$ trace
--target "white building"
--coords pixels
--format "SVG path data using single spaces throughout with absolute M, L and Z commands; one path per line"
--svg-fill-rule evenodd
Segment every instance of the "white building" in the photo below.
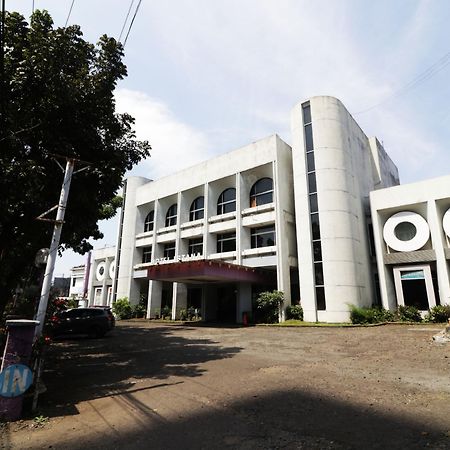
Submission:
M 80 265 L 72 267 L 71 272 L 70 286 L 69 293 L 69 297 L 83 298 L 83 296 L 85 285 L 85 273 L 86 269 L 85 265 Z
M 92 254 L 92 260 L 89 273 L 89 282 L 88 301 L 90 306 L 95 305 L 111 305 L 112 301 L 112 290 L 115 271 L 115 265 L 116 247 L 106 247 L 99 249 L 95 249 Z
M 277 289 L 285 292 L 286 304 L 301 302 L 307 321 L 345 321 L 349 319 L 348 304 L 368 306 L 375 302 L 376 264 L 370 237 L 370 221 L 369 192 L 398 184 L 398 170 L 377 140 L 366 136 L 339 100 L 331 97 L 316 97 L 295 106 L 292 113 L 292 148 L 275 135 L 155 181 L 133 176 L 126 181 L 117 249 L 104 257 L 104 273 L 109 274 L 108 264 L 114 259 L 117 263 L 110 295 L 104 290 L 109 286 L 107 280 L 98 278 L 99 264 L 92 270 L 91 301 L 106 304 L 125 296 L 135 305 L 143 296 L 148 300 L 148 317 L 156 317 L 164 306 L 170 307 L 174 318 L 186 307 L 200 308 L 203 319 L 241 322 L 243 313 L 252 310 L 252 301 L 262 290 Z
M 371 205 L 382 303 L 385 308 L 394 309 L 399 305 L 414 305 L 420 310 L 425 311 L 437 304 L 450 304 L 449 262 L 450 258 L 450 176 L 394 187 L 371 193 Z

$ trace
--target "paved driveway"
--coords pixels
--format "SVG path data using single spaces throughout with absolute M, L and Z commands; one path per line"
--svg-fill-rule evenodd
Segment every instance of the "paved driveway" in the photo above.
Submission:
M 450 448 L 450 346 L 433 344 L 431 338 L 441 327 L 396 325 L 366 328 L 278 328 L 266 327 L 232 328 L 176 326 L 131 321 L 119 322 L 115 331 L 103 339 L 80 339 L 59 341 L 52 346 L 46 366 L 45 380 L 49 391 L 41 396 L 40 414 L 51 418 L 43 428 L 32 428 L 32 419 L 1 429 L 1 448 L 112 449 L 206 449 L 235 448 L 242 449 L 277 448 L 297 449 L 402 448 Z

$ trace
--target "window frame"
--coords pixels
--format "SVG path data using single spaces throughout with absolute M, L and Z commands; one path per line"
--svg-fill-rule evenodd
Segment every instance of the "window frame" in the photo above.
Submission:
M 176 253 L 176 243 L 175 241 L 171 241 L 164 244 L 164 248 L 163 253 L 164 258 L 171 259 L 175 259 Z M 173 251 L 173 256 L 172 254 Z
M 171 226 L 175 226 L 177 224 L 177 220 L 178 210 L 177 203 L 173 203 L 168 209 L 166 214 L 165 225 L 167 227 Z
M 149 263 L 151 262 L 152 258 L 152 246 L 146 246 L 148 247 L 143 247 L 142 252 L 142 264 Z M 148 257 L 149 255 L 149 259 Z
M 204 196 L 200 196 L 195 199 L 194 200 L 191 205 L 189 215 L 189 221 L 193 221 L 203 219 L 204 217 Z M 199 208 L 198 204 L 200 201 L 201 199 L 202 206 L 200 207 Z
M 147 215 L 144 221 L 144 232 L 149 232 L 154 230 L 154 209 L 147 214 Z
M 189 239 L 188 244 L 188 254 L 190 255 L 194 255 L 199 254 L 203 255 L 203 239 L 202 237 L 200 238 Z M 201 251 L 196 251 L 194 250 L 196 246 L 200 246 L 201 244 Z
M 250 238 L 251 248 L 254 249 L 258 248 L 271 247 L 276 245 L 276 231 L 274 223 L 273 225 L 268 225 L 261 227 L 253 228 L 251 229 Z M 258 237 L 261 236 L 267 235 L 272 233 L 273 237 L 273 243 L 269 245 L 258 245 Z
M 267 204 L 273 203 L 273 199 L 274 187 L 273 179 L 270 177 L 263 177 L 256 181 L 253 185 L 251 189 L 249 198 L 250 202 L 250 207 L 255 207 Z M 270 189 L 259 192 L 258 187 L 266 180 L 270 180 L 271 184 L 271 188 Z M 270 201 L 266 201 L 262 202 L 259 200 L 264 197 L 262 196 L 266 196 L 270 193 Z
M 232 232 L 224 233 L 217 234 L 217 248 L 216 246 L 217 253 L 226 253 L 232 251 L 236 251 L 236 231 Z M 224 251 L 224 244 L 225 244 L 232 241 L 234 241 L 234 248 L 232 249 L 228 249 Z
M 217 215 L 222 215 L 228 213 L 237 211 L 236 210 L 236 188 L 232 187 L 229 187 L 222 191 L 220 195 L 219 196 L 217 203 Z M 230 200 L 224 200 L 224 197 L 227 192 L 232 192 L 230 191 L 234 192 L 234 198 Z M 227 206 L 233 204 L 234 204 L 234 209 L 230 210 L 231 211 L 226 211 Z

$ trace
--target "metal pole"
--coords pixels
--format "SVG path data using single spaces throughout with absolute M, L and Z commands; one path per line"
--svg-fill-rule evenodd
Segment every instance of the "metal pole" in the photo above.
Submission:
M 44 324 L 50 290 L 60 239 L 64 216 L 68 198 L 74 165 L 74 159 L 68 159 L 66 165 L 62 187 L 58 206 L 56 219 L 45 272 L 38 311 L 36 317 L 40 324 L 36 328 L 35 338 L 39 338 L 41 336 Z

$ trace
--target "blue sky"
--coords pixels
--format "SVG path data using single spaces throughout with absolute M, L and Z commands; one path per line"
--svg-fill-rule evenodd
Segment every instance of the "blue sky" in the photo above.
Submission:
M 447 0 L 318 0 L 312 1 L 286 0 L 172 0 L 168 2 L 143 0 L 125 49 L 129 76 L 117 87 L 117 109 L 135 115 L 137 136 L 149 140 L 153 148 L 152 157 L 132 170 L 133 174 L 155 178 L 275 133 L 290 143 L 290 109 L 299 101 L 315 95 L 330 95 L 340 98 L 368 136 L 376 135 L 399 168 L 402 184 L 450 173 L 450 4 Z M 68 23 L 80 25 L 87 40 L 95 41 L 104 33 L 118 39 L 130 2 L 121 0 L 76 0 Z M 35 8 L 49 10 L 57 26 L 64 26 L 72 0 L 34 0 Z M 56 274 L 68 274 L 71 266 L 85 262 L 83 256 L 68 254 L 57 262 Z M 7 9 L 21 11 L 27 18 L 31 12 L 33 0 L 6 0 Z M 106 238 L 95 246 L 113 245 L 115 240 L 115 222 L 101 224 Z M 422 74 L 424 79 L 409 89 L 403 89 Z

